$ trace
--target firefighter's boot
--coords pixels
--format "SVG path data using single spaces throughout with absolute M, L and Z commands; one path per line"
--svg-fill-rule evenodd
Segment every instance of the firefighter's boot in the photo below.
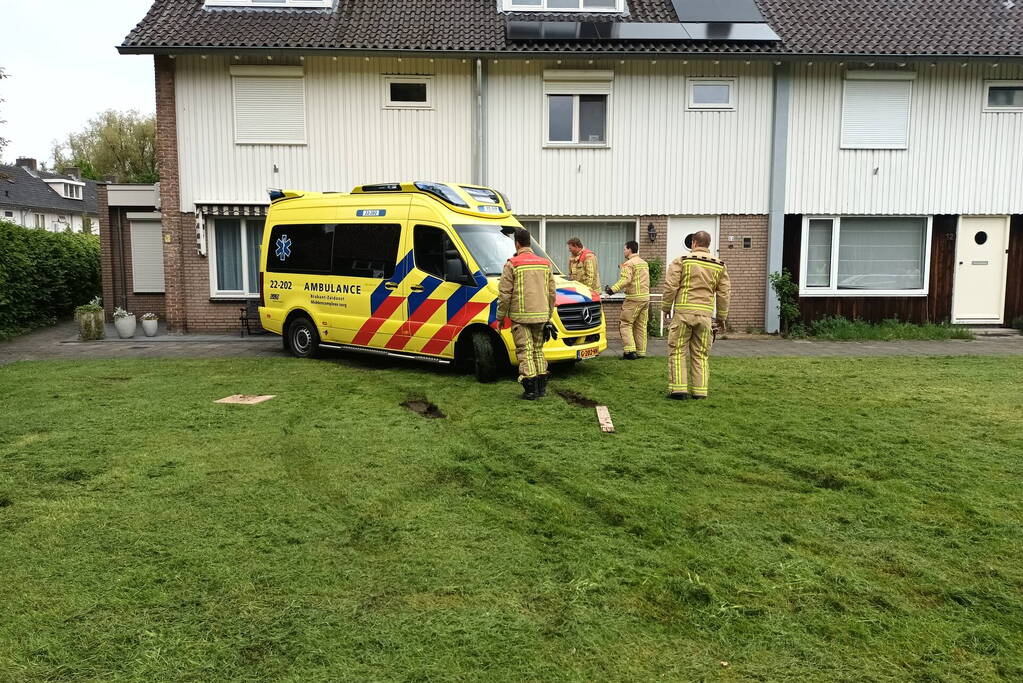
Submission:
M 534 377 L 530 378 L 523 377 L 521 381 L 524 391 L 520 398 L 527 400 L 535 400 L 538 398 L 537 391 L 538 378 Z
M 547 393 L 547 385 L 549 377 L 549 373 L 544 375 L 539 375 L 536 379 L 537 384 L 536 387 L 536 393 L 538 398 L 546 397 Z

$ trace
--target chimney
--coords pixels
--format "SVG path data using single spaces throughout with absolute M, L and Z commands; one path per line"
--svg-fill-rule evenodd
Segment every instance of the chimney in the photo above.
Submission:
M 66 168 L 66 174 L 75 180 L 81 181 L 81 172 L 79 167 L 73 167 L 75 166 Z
M 33 174 L 37 172 L 37 160 L 33 158 L 17 158 L 16 163 L 17 166 L 22 167 Z

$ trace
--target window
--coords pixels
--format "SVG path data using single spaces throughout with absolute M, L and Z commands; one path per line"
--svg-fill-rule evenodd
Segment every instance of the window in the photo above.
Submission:
M 736 107 L 735 100 L 735 79 L 690 78 L 687 82 L 687 109 L 692 110 L 705 110 L 734 111 Z
M 408 108 L 427 109 L 432 108 L 431 96 L 432 76 L 384 76 L 385 90 L 384 108 Z
M 72 199 L 82 199 L 82 186 L 69 183 L 65 183 L 63 186 L 64 190 L 64 197 Z
M 624 12 L 624 0 L 504 0 L 504 11 L 537 11 L 560 12 Z
M 464 282 L 470 279 L 469 271 L 457 248 L 444 230 L 433 226 L 416 225 L 413 234 L 415 264 L 417 268 L 438 278 L 452 282 Z
M 516 252 L 513 236 L 515 228 L 511 226 L 479 225 L 474 224 L 460 225 L 453 226 L 456 232 L 469 251 L 482 273 L 489 277 L 501 275 L 505 264 Z M 539 221 L 528 221 L 519 221 L 530 232 L 532 249 L 537 256 L 551 260 L 540 246 L 537 239 L 540 234 Z M 555 267 L 555 274 L 562 274 L 557 269 L 556 262 Z
M 13 212 L 11 211 L 5 211 L 5 217 L 6 217 L 10 218 L 14 216 Z
M 632 220 L 625 221 L 593 220 L 559 220 L 547 219 L 545 223 L 545 243 L 550 254 L 563 272 L 567 272 L 570 255 L 566 245 L 567 240 L 572 237 L 579 237 L 585 246 L 597 255 L 600 279 L 602 285 L 610 285 L 618 280 L 620 265 L 624 261 L 623 249 L 625 242 L 636 239 L 636 222 Z M 641 257 L 643 247 L 641 242 Z
M 261 218 L 227 219 L 219 218 L 214 221 L 210 255 L 211 273 L 211 292 L 213 296 L 245 297 L 258 295 L 258 277 L 260 261 L 260 245 L 265 221 Z
M 235 138 L 236 144 L 306 144 L 305 100 L 305 88 L 302 67 L 280 66 L 232 66 L 230 70 L 233 83 Z
M 328 8 L 333 6 L 333 0 L 205 0 L 205 6 L 210 7 L 224 6 L 231 7 L 241 6 L 252 7 L 282 7 L 315 8 Z
M 544 89 L 546 101 L 546 143 L 550 146 L 583 146 L 604 147 L 608 146 L 608 107 L 613 75 L 611 71 L 567 71 L 547 70 L 544 74 Z
M 985 86 L 985 103 L 984 112 L 1023 112 L 1023 81 L 986 81 Z
M 849 71 L 846 75 L 843 101 L 841 147 L 845 149 L 907 149 L 908 145 L 912 91 L 912 83 L 916 73 L 904 72 Z
M 132 262 L 133 293 L 161 293 L 165 292 L 163 258 L 162 226 L 158 217 L 132 219 L 129 215 L 131 240 Z
M 36 228 L 45 229 L 46 225 L 45 214 L 34 214 L 34 222 Z
M 804 220 L 800 287 L 802 296 L 869 296 L 873 295 L 904 296 L 927 295 L 931 224 L 927 217 L 811 217 Z
M 270 272 L 332 275 L 333 252 L 335 239 L 335 224 L 293 224 L 273 226 L 269 239 L 266 271 Z
M 401 233 L 401 226 L 394 224 L 348 224 L 335 226 L 333 274 L 341 276 L 380 279 L 392 278 L 395 269 Z

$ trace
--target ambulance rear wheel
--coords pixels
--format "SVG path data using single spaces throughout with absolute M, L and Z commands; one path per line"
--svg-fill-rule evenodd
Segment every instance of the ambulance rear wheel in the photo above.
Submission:
M 472 342 L 472 369 L 477 381 L 484 383 L 492 382 L 497 378 L 499 369 L 496 349 L 491 335 L 481 330 L 473 333 L 471 338 Z
M 288 345 L 292 354 L 299 358 L 311 358 L 317 355 L 320 339 L 316 328 L 307 317 L 298 317 L 291 321 L 288 328 Z

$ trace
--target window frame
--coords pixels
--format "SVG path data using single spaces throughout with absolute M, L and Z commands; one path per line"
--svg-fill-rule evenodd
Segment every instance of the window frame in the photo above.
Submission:
M 916 72 L 908 71 L 856 71 L 850 70 L 845 73 L 842 85 L 842 97 L 839 109 L 839 149 L 844 150 L 882 150 L 905 151 L 909 149 L 913 131 L 913 122 Z M 846 143 L 846 106 L 849 83 L 862 81 L 885 82 L 908 82 L 909 86 L 905 143 L 901 145 L 882 145 L 877 143 L 863 144 Z
M 641 257 L 643 243 L 640 236 L 640 217 L 618 216 L 588 217 L 583 218 L 568 216 L 553 216 L 547 217 L 527 216 L 519 220 L 538 221 L 539 225 L 540 235 L 537 240 L 550 257 L 551 251 L 547 244 L 547 221 L 558 222 L 591 223 L 599 223 L 614 222 L 623 223 L 634 222 L 633 240 L 637 241 L 641 247 Z M 609 296 L 603 291 L 599 293 L 602 299 L 609 300 L 624 300 L 626 295 L 623 291 Z M 601 283 L 606 286 L 615 282 Z
M 229 68 L 231 83 L 233 141 L 235 146 L 307 146 L 309 137 L 308 104 L 308 87 L 303 66 L 287 66 L 281 65 L 267 66 L 245 65 L 233 65 Z M 248 78 L 267 78 L 296 79 L 300 81 L 302 86 L 302 131 L 303 135 L 302 139 L 280 140 L 264 140 L 244 138 L 240 135 L 238 116 L 238 101 L 237 80 Z
M 128 221 L 128 229 L 131 239 L 132 290 L 134 294 L 164 294 L 166 290 L 165 274 L 162 268 L 163 256 L 163 243 L 161 216 L 160 212 L 129 212 L 126 217 Z M 157 244 L 159 251 L 161 267 L 159 275 L 162 282 L 159 289 L 153 288 L 148 288 L 138 280 L 139 275 L 138 260 L 141 255 L 138 250 L 138 237 L 135 227 L 143 225 L 150 227 L 155 226 L 157 234 Z
M 514 0 L 502 0 L 502 7 L 504 12 L 532 12 L 555 13 L 589 13 L 622 14 L 625 10 L 625 0 L 615 0 L 615 8 L 611 9 L 603 8 L 587 8 L 583 7 L 583 0 L 578 0 L 579 8 L 548 7 L 549 0 L 540 0 L 540 4 L 531 6 L 515 4 Z
M 609 149 L 611 145 L 613 122 L 613 90 L 614 72 L 610 70 L 571 70 L 549 69 L 544 71 L 542 76 L 543 114 L 541 123 L 542 147 L 550 149 L 578 149 L 582 148 L 595 149 Z M 595 143 L 579 141 L 580 110 L 579 103 L 580 96 L 603 96 L 605 100 L 605 118 L 604 141 Z M 573 96 L 572 141 L 550 141 L 550 97 L 552 96 Z
M 731 77 L 720 78 L 712 77 L 688 77 L 686 81 L 686 91 L 687 111 L 737 111 L 737 78 Z M 695 85 L 727 85 L 729 89 L 729 101 L 725 104 L 703 104 L 694 102 L 694 89 Z
M 433 75 L 415 75 L 383 74 L 384 85 L 383 100 L 383 109 L 400 109 L 433 110 Z M 391 99 L 391 86 L 394 83 L 422 84 L 426 86 L 426 102 L 411 102 L 395 101 Z
M 602 149 L 610 147 L 610 94 L 594 93 L 568 94 L 564 93 L 544 93 L 544 148 L 585 148 Z M 604 142 L 584 142 L 579 140 L 580 120 L 580 100 L 581 96 L 597 96 L 605 98 L 605 119 Z M 551 96 L 567 96 L 573 98 L 572 126 L 572 141 L 550 141 L 550 100 Z
M 933 220 L 933 216 L 918 215 L 878 216 L 856 215 L 841 216 L 833 215 L 805 215 L 802 220 L 800 246 L 799 296 L 808 298 L 821 297 L 905 297 L 916 298 L 929 296 Z M 923 268 L 923 282 L 921 288 L 912 290 L 861 290 L 839 289 L 837 285 L 839 253 L 841 242 L 841 218 L 926 219 L 924 241 Z M 806 287 L 807 271 L 809 225 L 814 220 L 832 220 L 831 266 L 829 287 L 825 288 L 821 287 Z
M 257 290 L 254 294 L 243 290 L 218 290 L 217 285 L 217 257 L 216 232 L 218 220 L 239 220 L 241 229 L 240 243 L 243 247 L 242 260 L 242 284 L 248 283 L 248 255 L 245 251 L 248 247 L 248 229 L 249 222 L 262 222 L 265 235 L 266 216 L 207 216 L 207 233 L 210 299 L 234 300 L 259 298 L 258 286 L 259 281 L 257 272 Z M 258 267 L 261 271 L 263 267 L 263 259 L 261 253 L 258 263 Z M 261 247 L 263 235 L 260 240 Z
M 40 213 L 34 213 L 34 224 L 36 229 L 47 229 L 46 224 L 46 214 Z
M 993 106 L 989 104 L 990 100 L 990 91 L 992 87 L 1010 87 L 1023 89 L 1023 80 L 985 80 L 983 94 L 983 112 L 988 113 L 1023 113 L 1023 106 L 1016 107 L 1010 106 Z
M 270 0 L 204 0 L 204 7 L 245 7 L 268 8 L 332 8 L 335 0 L 284 0 L 277 2 Z

